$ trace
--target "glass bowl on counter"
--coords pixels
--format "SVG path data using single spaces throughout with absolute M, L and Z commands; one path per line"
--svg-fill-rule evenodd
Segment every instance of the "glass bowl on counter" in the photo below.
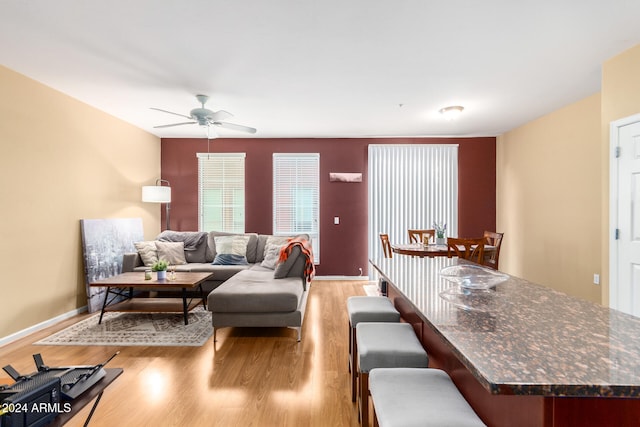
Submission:
M 440 298 L 455 306 L 463 309 L 484 312 L 498 312 L 503 302 L 503 298 L 501 294 L 492 289 L 478 289 L 466 288 L 458 286 L 454 286 L 439 293 Z
M 479 265 L 467 264 L 460 264 L 446 267 L 440 270 L 440 276 L 444 279 L 467 289 L 486 290 L 492 288 L 501 283 L 509 279 L 508 275 Z

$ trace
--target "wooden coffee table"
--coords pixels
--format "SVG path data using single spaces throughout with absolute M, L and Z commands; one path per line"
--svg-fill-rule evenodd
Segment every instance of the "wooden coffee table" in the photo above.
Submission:
M 145 272 L 129 272 L 90 283 L 90 287 L 107 287 L 99 321 L 100 325 L 105 311 L 134 312 L 183 312 L 185 325 L 188 325 L 188 312 L 201 303 L 206 309 L 206 299 L 201 284 L 210 277 L 213 273 L 201 272 L 176 272 L 175 280 L 158 280 L 154 279 L 145 280 Z M 135 289 L 163 292 L 181 289 L 182 298 L 134 298 L 133 293 Z M 125 300 L 113 303 L 118 296 L 124 296 Z M 194 298 L 194 290 L 199 292 L 198 298 Z

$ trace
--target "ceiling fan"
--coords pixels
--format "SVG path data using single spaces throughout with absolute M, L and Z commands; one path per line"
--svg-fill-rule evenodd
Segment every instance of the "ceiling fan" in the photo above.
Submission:
M 179 116 L 190 120 L 191 121 L 155 126 L 153 128 L 164 128 L 192 124 L 197 124 L 201 126 L 216 126 L 224 128 L 253 134 L 256 133 L 256 129 L 254 128 L 227 122 L 221 121 L 234 115 L 224 110 L 214 111 L 205 108 L 205 104 L 209 98 L 207 95 L 196 95 L 197 100 L 201 103 L 201 107 L 192 109 L 188 115 L 173 112 L 157 108 L 150 107 L 151 109 Z

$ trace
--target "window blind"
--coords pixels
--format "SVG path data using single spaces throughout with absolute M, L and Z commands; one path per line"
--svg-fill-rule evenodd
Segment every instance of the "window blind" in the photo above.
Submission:
M 314 253 L 314 259 L 317 264 L 320 256 L 319 245 L 319 153 L 304 153 L 300 154 L 286 153 L 273 153 L 273 235 L 292 235 L 305 233 L 310 236 Z
M 245 223 L 245 153 L 197 153 L 198 163 L 199 231 L 221 231 L 237 233 L 244 233 Z
M 383 256 L 379 233 L 388 233 L 391 243 L 409 243 L 407 229 L 432 229 L 434 221 L 447 223 L 446 236 L 458 236 L 458 145 L 417 144 L 407 145 L 391 145 L 373 144 L 368 147 L 369 248 L 368 252 L 372 260 Z

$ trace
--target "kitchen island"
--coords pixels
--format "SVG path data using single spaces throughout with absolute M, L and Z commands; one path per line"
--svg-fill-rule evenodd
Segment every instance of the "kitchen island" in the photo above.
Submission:
M 430 357 L 430 366 L 446 370 L 462 393 L 485 423 L 491 426 L 640 426 L 640 319 L 512 276 L 487 291 L 461 291 L 460 287 L 440 276 L 441 268 L 466 263 L 457 259 L 396 257 L 370 260 L 378 274 L 388 282 L 388 295 L 406 322 L 412 324 Z

